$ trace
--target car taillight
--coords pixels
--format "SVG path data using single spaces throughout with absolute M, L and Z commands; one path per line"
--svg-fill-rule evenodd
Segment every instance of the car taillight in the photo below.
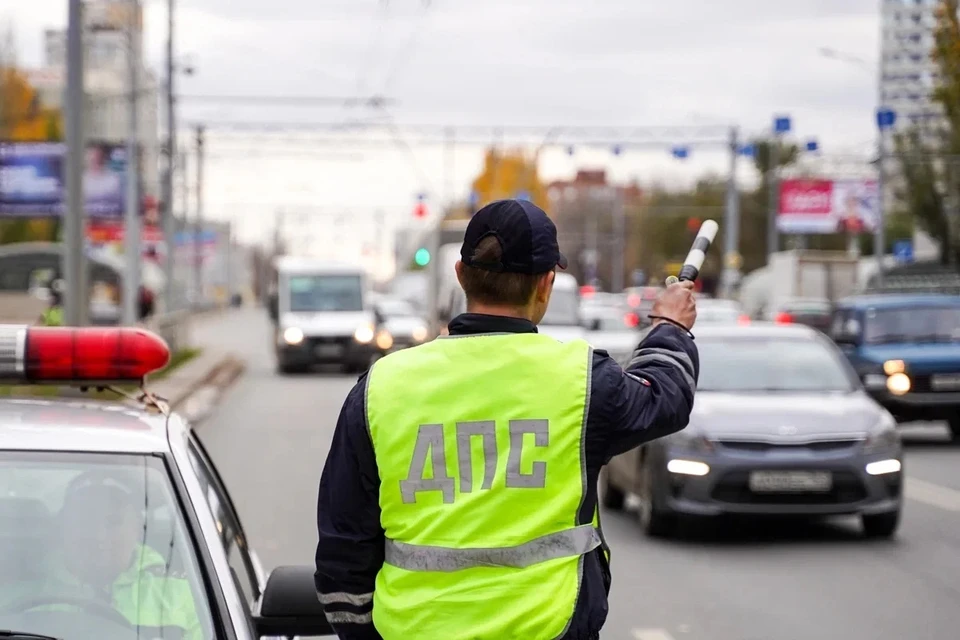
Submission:
M 14 325 L 0 325 L 0 378 L 22 383 L 46 383 L 65 384 L 133 382 L 142 381 L 146 375 L 162 368 L 170 361 L 169 346 L 158 336 L 140 328 L 109 328 L 29 327 Z
M 627 298 L 627 303 L 631 308 L 635 308 L 641 305 L 642 299 L 640 295 L 636 294 L 630 294 Z
M 779 312 L 776 316 L 774 321 L 778 324 L 790 324 L 794 322 L 794 320 L 791 314 L 784 312 Z
M 738 318 L 738 324 L 743 325 L 747 325 L 751 323 L 751 319 L 749 315 L 743 314 L 741 314 Z
M 624 321 L 627 326 L 633 328 L 638 326 L 640 319 L 638 314 L 631 312 L 625 315 Z

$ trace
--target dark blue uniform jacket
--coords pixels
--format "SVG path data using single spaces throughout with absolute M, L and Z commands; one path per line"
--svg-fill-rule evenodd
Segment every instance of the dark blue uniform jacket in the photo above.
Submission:
M 318 523 L 319 540 L 316 555 L 316 587 L 330 621 L 342 640 L 380 639 L 371 618 L 375 578 L 384 560 L 384 533 L 380 522 L 378 469 L 366 424 L 364 375 L 349 393 L 341 412 L 319 486 Z M 596 489 L 600 470 L 611 458 L 647 442 L 679 431 L 688 424 L 699 372 L 698 352 L 691 336 L 674 325 L 662 324 L 648 333 L 625 369 L 603 351 L 594 351 L 591 394 L 586 431 L 586 460 L 589 494 L 584 501 L 581 521 L 590 522 L 597 502 Z M 585 559 L 583 580 L 573 619 L 564 640 L 596 639 L 607 617 L 610 570 L 602 549 L 598 548 Z M 449 323 L 451 336 L 495 332 L 534 332 L 537 328 L 527 320 L 465 313 Z

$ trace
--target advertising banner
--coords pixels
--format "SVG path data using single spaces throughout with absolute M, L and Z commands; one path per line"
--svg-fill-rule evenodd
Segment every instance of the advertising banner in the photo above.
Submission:
M 62 143 L 51 142 L 25 143 L 0 142 L 0 216 L 23 217 L 61 216 L 65 208 L 66 192 L 66 146 Z M 125 146 L 93 143 L 87 146 L 83 179 L 84 208 L 88 217 L 96 219 L 120 219 L 125 211 L 126 151 Z
M 878 184 L 876 180 L 791 179 L 780 182 L 779 205 L 777 224 L 780 232 L 791 234 L 820 234 L 869 232 L 874 230 L 878 221 L 879 199 Z

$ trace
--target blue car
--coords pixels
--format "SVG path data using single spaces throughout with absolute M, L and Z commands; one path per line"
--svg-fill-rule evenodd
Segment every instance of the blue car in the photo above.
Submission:
M 852 363 L 870 395 L 902 422 L 920 420 L 947 421 L 955 439 L 960 439 L 960 296 L 929 294 L 898 294 L 856 296 L 839 301 L 835 309 L 830 334 Z

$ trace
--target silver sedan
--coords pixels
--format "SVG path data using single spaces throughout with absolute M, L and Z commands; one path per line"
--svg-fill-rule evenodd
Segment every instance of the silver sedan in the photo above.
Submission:
M 641 501 L 641 523 L 649 535 L 670 535 L 681 518 L 718 516 L 724 514 L 802 516 L 858 515 L 868 537 L 891 537 L 898 527 L 901 507 L 903 450 L 892 416 L 865 393 L 858 378 L 838 348 L 815 330 L 802 325 L 705 326 L 696 330 L 701 369 L 694 410 L 686 430 L 615 457 L 601 475 L 601 495 L 607 508 L 622 508 L 626 494 L 637 494 Z

